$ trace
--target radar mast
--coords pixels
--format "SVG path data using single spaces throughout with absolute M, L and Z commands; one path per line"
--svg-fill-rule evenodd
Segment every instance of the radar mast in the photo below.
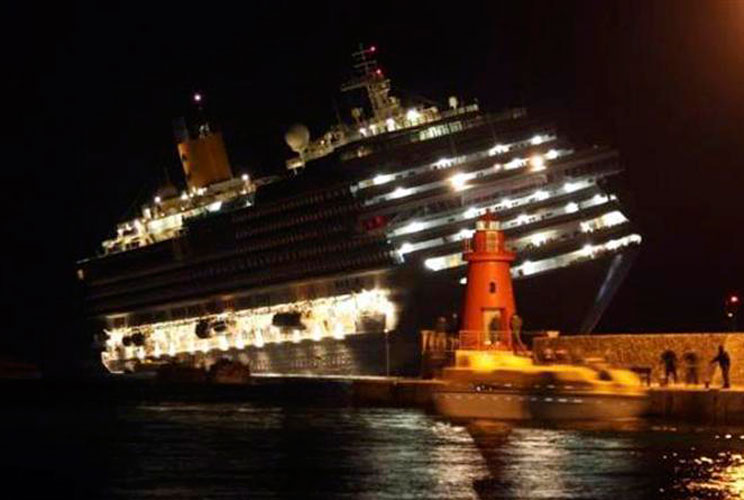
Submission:
M 359 44 L 359 50 L 352 54 L 355 62 L 353 66 L 358 74 L 355 78 L 341 86 L 341 90 L 345 92 L 362 88 L 366 89 L 374 116 L 372 121 L 383 121 L 396 115 L 400 112 L 400 104 L 398 99 L 389 95 L 390 89 L 390 80 L 384 74 L 374 56 L 376 52 L 376 46 L 365 48 L 363 44 Z

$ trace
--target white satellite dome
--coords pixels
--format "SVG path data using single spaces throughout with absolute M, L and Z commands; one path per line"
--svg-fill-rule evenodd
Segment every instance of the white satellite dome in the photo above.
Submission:
M 294 152 L 299 153 L 303 152 L 308 146 L 310 139 L 310 133 L 307 127 L 301 124 L 293 124 L 285 134 L 285 141 L 287 144 Z

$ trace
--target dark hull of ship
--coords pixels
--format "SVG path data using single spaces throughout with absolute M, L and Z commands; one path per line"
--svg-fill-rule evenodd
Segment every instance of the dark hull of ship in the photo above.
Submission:
M 249 364 L 252 374 L 345 376 L 420 375 L 422 366 L 420 330 L 432 327 L 437 317 L 444 316 L 451 320 L 461 301 L 462 287 L 459 273 L 431 273 L 425 272 L 414 278 L 412 274 L 404 274 L 411 288 L 402 300 L 400 322 L 396 331 L 351 334 L 342 339 L 305 340 L 298 342 L 269 343 L 260 348 L 252 346 L 241 350 L 234 349 L 224 352 L 223 357 Z M 618 261 L 632 261 L 632 251 L 604 257 L 514 282 L 519 312 L 524 317 L 526 330 L 559 330 L 565 333 L 578 332 L 600 314 L 623 277 Z M 197 365 L 201 362 L 198 353 L 192 361 Z M 452 333 L 456 330 L 456 325 L 450 321 Z

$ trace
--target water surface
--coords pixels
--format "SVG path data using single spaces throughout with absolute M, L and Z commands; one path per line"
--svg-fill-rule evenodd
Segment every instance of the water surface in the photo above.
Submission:
M 235 403 L 100 403 L 92 400 L 84 404 L 9 405 L 2 409 L 2 468 L 6 489 L 16 492 L 7 498 L 125 498 L 142 499 L 239 498 L 486 499 L 509 498 L 740 498 L 744 496 L 744 432 L 729 429 L 682 427 L 669 424 L 575 425 L 560 427 L 512 427 L 491 423 L 453 425 L 420 410 Z

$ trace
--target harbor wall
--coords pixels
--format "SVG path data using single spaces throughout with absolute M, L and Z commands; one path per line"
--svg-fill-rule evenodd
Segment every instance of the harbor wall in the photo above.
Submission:
M 744 423 L 744 393 L 740 390 L 727 390 L 698 388 L 694 389 L 655 388 L 650 391 L 650 404 L 648 416 L 686 422 L 715 425 L 740 424 Z
M 686 422 L 707 425 L 740 425 L 744 423 L 744 390 L 730 390 L 678 387 L 654 387 L 649 392 L 649 406 L 645 417 L 658 418 L 675 422 Z M 421 408 L 433 412 L 433 393 L 444 383 L 440 380 L 429 380 L 379 377 L 379 378 L 358 379 L 351 381 L 351 393 L 353 405 L 380 407 L 396 407 Z
M 663 378 L 663 369 L 660 358 L 662 352 L 670 348 L 677 354 L 678 368 L 677 372 L 680 382 L 684 381 L 686 366 L 682 356 L 688 352 L 694 352 L 698 358 L 698 371 L 700 383 L 710 380 L 711 387 L 720 387 L 722 383 L 720 370 L 710 363 L 716 355 L 719 345 L 723 345 L 732 361 L 730 375 L 732 385 L 744 385 L 744 332 L 731 332 L 729 333 L 649 333 L 627 334 L 605 334 L 573 336 L 543 337 L 534 339 L 533 350 L 535 357 L 539 360 L 544 359 L 546 349 L 551 349 L 553 353 L 564 354 L 571 362 L 578 362 L 587 358 L 603 358 L 611 365 L 629 368 L 642 368 L 651 369 L 651 382 L 660 382 Z
M 389 378 L 381 377 L 377 378 L 357 379 L 352 381 L 352 393 L 354 403 L 364 406 L 420 407 L 425 408 L 430 408 L 433 402 L 432 393 L 443 384 L 441 381 L 404 378 Z

